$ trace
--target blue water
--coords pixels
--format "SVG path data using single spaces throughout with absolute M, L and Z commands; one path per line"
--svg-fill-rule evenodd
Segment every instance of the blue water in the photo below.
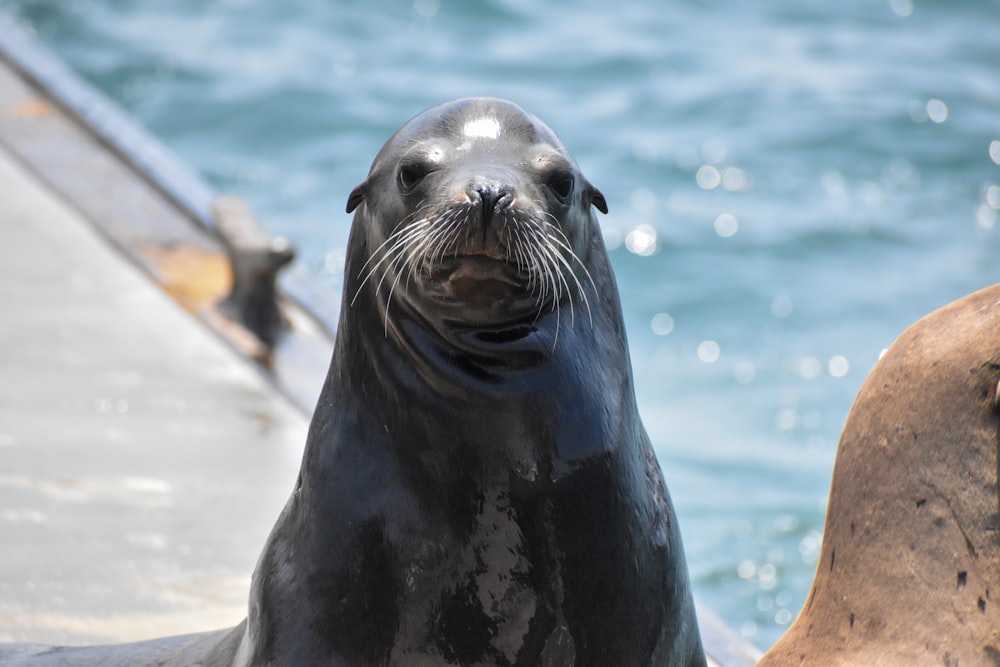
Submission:
M 481 94 L 508 97 L 544 119 L 558 132 L 612 207 L 602 223 L 620 283 L 640 405 L 679 512 L 696 593 L 752 642 L 766 648 L 780 635 L 805 600 L 816 563 L 837 439 L 853 397 L 880 352 L 917 317 L 1000 278 L 1000 4 L 997 0 L 789 2 L 681 1 L 669 3 L 532 0 L 364 2 L 238 0 L 151 2 L 134 0 L 0 1 L 0 7 L 34 27 L 44 42 L 135 116 L 220 189 L 249 199 L 269 230 L 291 237 L 301 250 L 294 278 L 308 282 L 310 303 L 332 321 L 339 306 L 342 260 L 350 219 L 344 212 L 345 200 L 388 135 L 414 113 L 450 98 Z

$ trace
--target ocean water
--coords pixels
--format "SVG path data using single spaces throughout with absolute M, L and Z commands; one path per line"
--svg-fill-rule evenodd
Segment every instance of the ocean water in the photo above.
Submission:
M 802 606 L 816 566 L 836 442 L 854 395 L 880 353 L 903 329 L 926 312 L 1000 279 L 1000 4 L 997 0 L 792 2 L 531 0 L 268 1 L 0 0 L 0 8 L 24 22 L 76 70 L 131 113 L 218 188 L 247 198 L 270 231 L 291 237 L 301 253 L 291 279 L 326 320 L 336 321 L 349 218 L 343 206 L 384 140 L 408 118 L 427 107 L 464 95 L 496 95 L 515 101 L 551 124 L 610 203 L 611 213 L 601 220 L 621 289 L 641 411 L 677 506 L 696 594 L 753 643 L 764 649 L 775 641 Z

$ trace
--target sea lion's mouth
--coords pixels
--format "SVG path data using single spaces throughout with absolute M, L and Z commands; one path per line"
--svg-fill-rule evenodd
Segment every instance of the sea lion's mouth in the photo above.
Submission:
M 419 299 L 445 306 L 450 313 L 449 317 L 463 320 L 468 324 L 518 320 L 530 314 L 537 314 L 539 306 L 538 296 L 533 289 L 528 273 L 511 262 L 476 254 L 450 257 L 422 265 L 416 273 Z M 496 339 L 525 336 L 524 332 L 509 332 L 504 329 L 496 332 Z
M 535 327 L 526 324 L 522 324 L 504 328 L 478 331 L 475 335 L 481 342 L 496 344 L 508 344 L 525 338 L 536 331 Z
M 483 254 L 467 254 L 440 259 L 432 263 L 426 262 L 419 268 L 419 275 L 423 282 L 456 295 L 475 293 L 497 297 L 502 295 L 511 296 L 515 293 L 525 293 L 529 291 L 527 274 L 513 263 Z

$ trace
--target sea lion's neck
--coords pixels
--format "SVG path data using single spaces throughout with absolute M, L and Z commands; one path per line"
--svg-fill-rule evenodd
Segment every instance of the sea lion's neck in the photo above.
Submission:
M 342 415 L 359 415 L 343 423 L 345 437 L 330 433 L 310 438 L 310 447 L 383 447 L 401 449 L 392 455 L 413 460 L 415 468 L 445 483 L 454 477 L 446 470 L 460 460 L 482 467 L 483 475 L 506 475 L 506 470 L 521 471 L 528 478 L 549 466 L 556 477 L 589 457 L 605 454 L 607 443 L 621 441 L 614 436 L 622 411 L 634 414 L 630 369 L 619 305 L 613 294 L 613 277 L 606 262 L 590 269 L 598 283 L 611 281 L 612 288 L 590 295 L 591 311 L 588 316 L 567 311 L 543 313 L 534 324 L 535 333 L 506 345 L 478 339 L 476 331 L 460 327 L 443 333 L 398 304 L 387 317 L 374 295 L 364 293 L 343 311 L 331 372 L 320 400 Z

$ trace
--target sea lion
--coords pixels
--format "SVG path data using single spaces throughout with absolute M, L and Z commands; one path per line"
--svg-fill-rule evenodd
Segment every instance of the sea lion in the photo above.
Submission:
M 312 422 L 298 482 L 265 547 L 253 577 L 247 621 L 233 630 L 118 649 L 76 649 L 47 654 L 31 664 L 85 664 L 91 651 L 100 664 L 128 649 L 128 665 L 403 665 L 692 666 L 705 664 L 677 521 L 656 459 L 637 412 L 618 292 L 593 209 L 607 212 L 607 205 L 548 126 L 510 102 L 474 97 L 431 108 L 406 123 L 380 150 L 365 181 L 348 197 L 348 212 L 356 211 L 348 244 L 344 298 L 333 358 Z
M 914 324 L 895 341 L 864 383 L 849 414 L 837 453 L 818 570 L 806 604 L 796 621 L 758 665 L 763 667 L 808 666 L 1000 665 L 1000 552 L 998 508 L 998 447 L 1000 420 L 997 409 L 997 384 L 1000 377 L 1000 285 L 995 285 L 944 307 Z

